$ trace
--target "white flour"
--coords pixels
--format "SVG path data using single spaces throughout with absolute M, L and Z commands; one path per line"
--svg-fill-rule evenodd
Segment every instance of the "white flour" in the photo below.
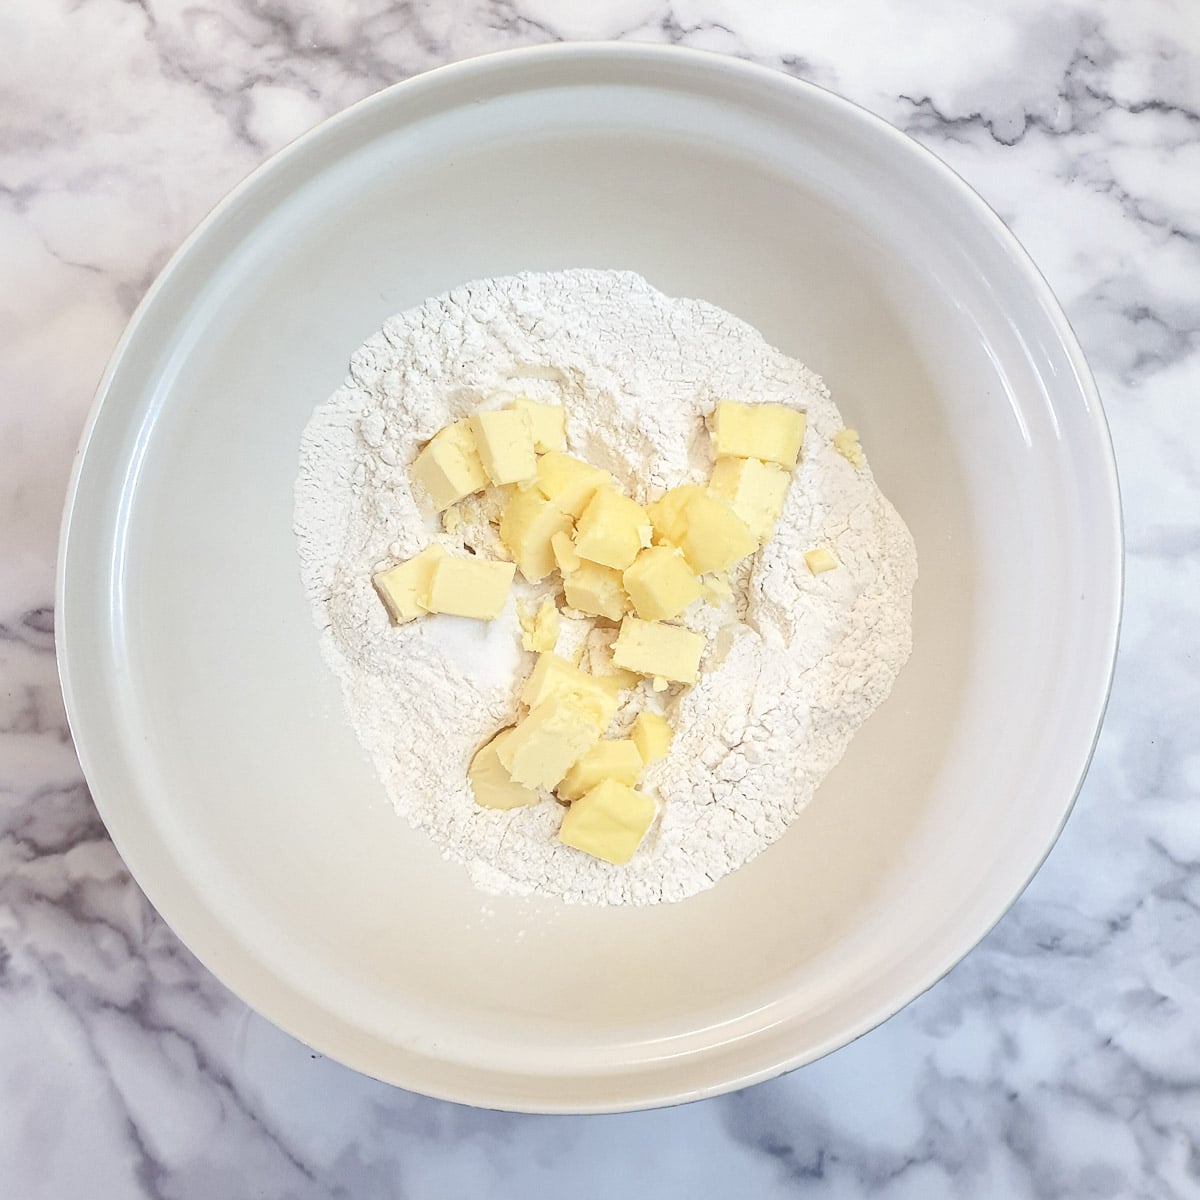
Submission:
M 911 649 L 911 596 L 917 564 L 910 534 L 865 467 L 855 470 L 829 442 L 843 422 L 819 379 L 732 315 L 705 303 L 667 298 L 631 272 L 567 271 L 474 282 L 391 319 L 353 355 L 348 382 L 315 411 L 303 435 L 295 517 L 303 573 L 326 657 L 342 681 L 348 713 L 396 808 L 490 892 L 549 895 L 587 904 L 646 903 L 689 897 L 753 858 L 780 836 L 842 755 L 854 731 L 886 696 Z M 492 501 L 476 497 L 453 537 L 413 499 L 406 471 L 420 444 L 452 420 L 521 395 L 565 406 L 570 451 L 608 470 L 641 503 L 684 481 L 705 481 L 713 463 L 704 418 L 721 397 L 807 408 L 808 432 L 776 536 L 734 575 L 734 599 L 721 609 L 697 603 L 683 618 L 709 638 L 699 684 L 655 697 L 645 682 L 617 717 L 618 731 L 643 707 L 664 707 L 677 729 L 669 757 L 648 769 L 642 786 L 660 798 L 660 817 L 631 863 L 617 868 L 559 844 L 555 836 L 562 810 L 554 800 L 504 813 L 482 809 L 473 802 L 465 773 L 474 749 L 517 714 L 516 694 L 535 657 L 521 650 L 514 602 L 491 624 L 440 616 L 393 628 L 371 585 L 371 573 L 391 556 L 408 557 L 436 539 L 452 550 L 496 551 Z M 585 643 L 585 662 L 603 658 L 613 632 L 563 620 L 563 638 Z M 817 545 L 832 548 L 840 567 L 813 577 L 801 555 Z M 526 597 L 547 593 L 548 582 L 515 590 Z

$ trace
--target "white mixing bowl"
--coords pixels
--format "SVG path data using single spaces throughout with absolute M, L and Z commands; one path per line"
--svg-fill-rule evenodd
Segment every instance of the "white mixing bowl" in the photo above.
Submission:
M 620 1110 L 700 1097 L 768 1077 L 846 1043 L 899 1009 L 961 959 L 1010 905 L 1053 844 L 1085 771 L 1106 699 L 1118 631 L 1122 555 L 1117 482 L 1103 415 L 1080 349 L 1050 291 L 1000 220 L 942 163 L 881 121 L 818 88 L 730 59 L 661 48 L 578 44 L 502 54 L 441 69 L 374 96 L 304 137 L 239 186 L 186 243 L 149 293 L 112 360 L 87 427 L 64 521 L 58 612 L 62 682 L 81 761 L 113 840 L 151 901 L 204 963 L 257 1010 L 324 1053 L 380 1078 L 440 1097 L 523 1110 Z M 600 909 L 485 896 L 391 810 L 347 723 L 302 591 L 291 524 L 299 435 L 313 407 L 340 383 L 350 353 L 391 314 L 471 278 L 576 266 L 635 269 L 668 294 L 705 298 L 740 316 L 823 375 L 918 543 L 914 653 L 894 692 L 787 835 L 751 865 L 681 905 Z

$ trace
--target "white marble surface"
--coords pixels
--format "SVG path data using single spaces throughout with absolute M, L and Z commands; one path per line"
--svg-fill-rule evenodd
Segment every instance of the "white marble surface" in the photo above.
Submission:
M 1200 9 L 1190 0 L 847 0 L 836 5 L 812 0 L 447 0 L 431 2 L 275 0 L 9 0 L 0 10 L 0 1003 L 0 1195 L 16 1200 L 50 1197 L 291 1197 L 676 1196 L 680 1197 L 1200 1197 L 1200 621 Z M 611 37 L 683 43 L 747 56 L 839 90 L 913 134 L 946 158 L 1008 219 L 1057 289 L 1088 351 L 1108 407 L 1125 489 L 1129 576 L 1123 644 L 1109 718 L 1075 815 L 1041 874 L 991 936 L 941 984 L 880 1030 L 808 1070 L 737 1095 L 671 1111 L 609 1118 L 527 1118 L 473 1111 L 388 1089 L 317 1057 L 246 1010 L 184 952 L 129 880 L 92 807 L 71 751 L 54 674 L 51 599 L 57 521 L 72 450 L 100 370 L 132 307 L 177 242 L 225 190 L 283 142 L 360 96 L 421 69 L 478 52 L 548 39 Z

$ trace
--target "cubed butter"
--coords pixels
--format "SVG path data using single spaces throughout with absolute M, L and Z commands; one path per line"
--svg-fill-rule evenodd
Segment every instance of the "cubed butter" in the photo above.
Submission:
M 623 620 L 613 650 L 613 661 L 619 667 L 647 676 L 658 676 L 671 681 L 690 684 L 695 682 L 705 645 L 703 636 L 684 628 L 627 616 Z
M 735 513 L 728 504 L 704 491 L 700 491 L 689 498 L 683 513 L 685 527 L 681 540 L 677 543 L 694 573 L 701 574 L 723 570 L 758 548 L 758 542 L 745 521 Z
M 592 676 L 561 656 L 552 652 L 542 652 L 532 673 L 525 683 L 520 694 L 521 701 L 532 709 L 559 699 L 572 701 L 587 707 L 602 730 L 608 726 L 616 712 L 617 702 L 614 690 L 604 684 L 599 677 Z
M 668 546 L 643 548 L 634 561 L 623 573 L 623 584 L 638 617 L 648 620 L 665 620 L 676 616 L 701 595 L 700 582 L 679 552 Z
M 499 525 L 500 538 L 512 554 L 524 578 L 532 583 L 542 579 L 555 568 L 555 560 L 551 545 L 554 535 L 561 533 L 569 535 L 572 525 L 571 518 L 533 489 L 524 491 L 514 487 L 506 502 Z
M 832 440 L 835 450 L 855 468 L 860 468 L 864 465 L 865 461 L 857 430 L 850 428 L 846 428 L 834 433 Z
M 666 756 L 673 734 L 672 727 L 665 717 L 657 713 L 644 711 L 635 720 L 630 732 L 630 737 L 639 752 L 642 762 L 646 765 Z
M 716 455 L 759 459 L 789 468 L 794 467 L 798 459 L 806 427 L 806 413 L 776 404 L 747 404 L 731 401 L 722 401 L 717 404 L 713 422 L 713 442 Z
M 498 616 L 504 607 L 515 571 L 514 564 L 487 560 L 477 557 L 447 556 L 437 559 L 432 573 L 425 607 L 431 612 L 489 620 Z
M 433 544 L 415 556 L 397 565 L 375 574 L 372 581 L 393 622 L 398 625 L 411 621 L 425 612 L 431 578 L 436 564 L 446 553 L 441 545 Z
M 748 526 L 760 545 L 770 539 L 782 510 L 791 478 L 790 473 L 775 463 L 764 462 L 755 458 L 721 458 L 716 461 L 710 480 L 709 492 L 725 501 Z
M 559 510 L 577 518 L 581 515 L 599 487 L 612 484 L 612 477 L 606 472 L 566 453 L 552 450 L 540 456 L 537 464 L 536 489 L 546 499 L 551 501 Z
M 498 756 L 499 748 L 511 733 L 511 728 L 501 731 L 475 753 L 469 768 L 468 776 L 474 799 L 482 807 L 499 810 L 509 810 L 539 803 L 539 792 L 514 781 Z
M 462 524 L 461 512 L 457 508 L 452 506 L 442 513 L 442 524 L 444 531 L 448 534 L 453 535 L 458 532 Z
M 512 408 L 525 413 L 529 417 L 535 449 L 539 454 L 551 451 L 564 451 L 566 446 L 565 427 L 565 411 L 561 406 L 540 404 L 524 398 L 519 398 L 513 402 Z
M 574 541 L 577 553 L 584 559 L 622 571 L 633 562 L 642 546 L 640 530 L 649 523 L 645 509 L 613 487 L 605 486 L 597 489 L 578 520 Z
M 518 602 L 518 617 L 522 632 L 522 645 L 525 650 L 535 652 L 550 651 L 554 649 L 558 634 L 558 611 L 553 599 L 546 597 L 535 610 L 532 606 Z
M 821 547 L 806 552 L 804 556 L 805 562 L 810 572 L 815 575 L 834 569 L 838 566 L 837 560 L 828 549 Z
M 607 778 L 631 786 L 636 783 L 644 765 L 638 748 L 631 739 L 599 741 L 582 756 L 568 772 L 556 790 L 556 795 L 561 799 L 571 801 L 577 800 Z
M 415 458 L 409 474 L 427 493 L 435 511 L 441 512 L 464 497 L 487 486 L 488 480 L 468 420 L 463 419 L 445 427 L 437 433 Z
M 565 844 L 615 865 L 627 863 L 636 851 L 654 819 L 656 805 L 650 797 L 614 780 L 605 780 L 570 806 L 564 815 L 559 832 L 559 840 Z
M 633 672 L 615 668 L 595 675 L 596 681 L 616 696 L 622 691 L 635 687 L 641 682 L 641 676 Z
M 551 537 L 551 548 L 555 562 L 561 574 L 565 576 L 579 569 L 581 561 L 570 535 L 564 531 L 558 531 Z
M 492 484 L 501 485 L 532 480 L 536 474 L 537 460 L 529 415 L 521 410 L 510 409 L 476 413 L 469 419 L 482 465 Z
M 583 560 L 577 570 L 564 576 L 564 592 L 567 605 L 581 612 L 605 617 L 616 622 L 630 609 L 629 599 L 624 589 L 621 571 L 591 561 Z
M 686 509 L 690 500 L 695 496 L 703 493 L 703 488 L 695 484 L 682 484 L 670 490 L 657 500 L 647 505 L 647 513 L 651 520 L 657 541 L 679 547 L 686 531 Z
M 704 576 L 701 580 L 702 593 L 707 604 L 718 607 L 733 597 L 733 591 L 727 577 L 722 573 L 714 573 Z
M 533 708 L 510 732 L 498 749 L 499 760 L 514 781 L 526 787 L 555 788 L 570 769 L 601 737 L 602 729 L 595 718 L 595 711 L 579 697 L 556 695 Z

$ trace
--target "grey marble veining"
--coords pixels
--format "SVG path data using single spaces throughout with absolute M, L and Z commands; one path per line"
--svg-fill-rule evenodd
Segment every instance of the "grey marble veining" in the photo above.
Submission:
M 1200 11 L 1186 0 L 967 0 L 954 6 L 883 0 L 735 3 L 731 0 L 496 0 L 338 5 L 300 0 L 10 0 L 0 12 L 0 800 L 0 1197 L 475 1197 L 495 1195 L 999 1198 L 1200 1196 L 1200 409 Z M 1045 867 L 1009 915 L 949 977 L 879 1030 L 811 1068 L 740 1094 L 661 1113 L 579 1119 L 520 1117 L 469 1110 L 388 1089 L 316 1056 L 244 1009 L 180 947 L 129 879 L 89 801 L 67 735 L 53 662 L 53 564 L 61 499 L 77 435 L 97 378 L 127 316 L 172 249 L 224 191 L 281 144 L 347 103 L 411 73 L 477 52 L 549 40 L 610 37 L 673 42 L 741 55 L 834 88 L 896 124 L 944 156 L 1008 221 L 1056 288 L 1087 350 L 1107 405 L 1123 481 L 1130 569 L 1121 656 L 1108 720 L 1074 817 Z

